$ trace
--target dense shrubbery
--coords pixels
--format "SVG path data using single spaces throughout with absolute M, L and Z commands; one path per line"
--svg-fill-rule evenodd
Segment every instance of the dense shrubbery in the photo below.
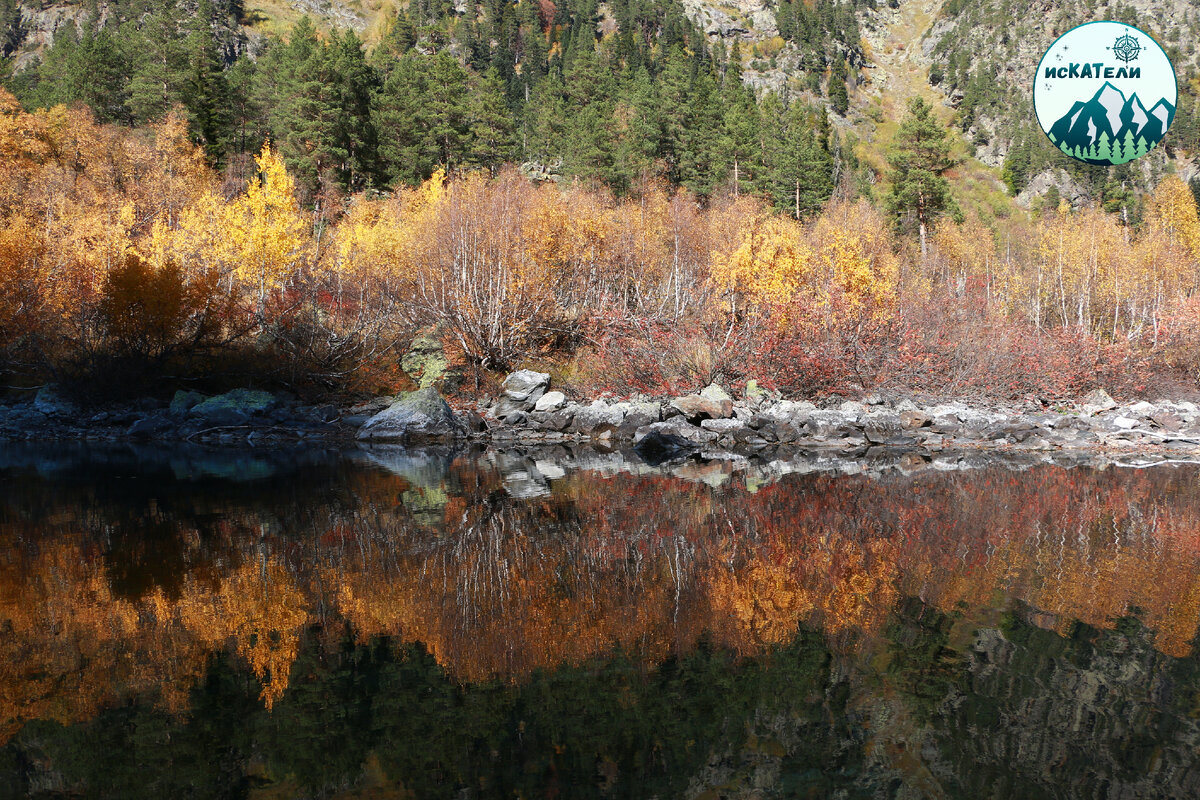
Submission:
M 877 387 L 980 397 L 1062 399 L 1099 385 L 1121 394 L 1150 392 L 1158 382 L 1196 379 L 1198 335 L 1193 295 L 1200 283 L 1200 224 L 1191 192 L 1177 179 L 1166 178 L 1146 204 L 1146 220 L 1135 232 L 1101 210 L 1059 210 L 996 232 L 976 219 L 932 221 L 925 255 L 866 200 L 835 201 L 813 220 L 797 221 L 753 197 L 724 192 L 701 204 L 693 194 L 654 182 L 641 183 L 623 200 L 582 185 L 535 184 L 512 171 L 434 178 L 390 196 L 359 194 L 333 206 L 301 207 L 293 179 L 275 151 L 265 147 L 247 184 L 228 192 L 175 118 L 144 132 L 96 125 L 85 111 L 25 112 L 9 97 L 0 114 L 0 367 L 9 386 L 72 380 L 92 394 L 168 390 L 184 381 L 270 384 L 305 391 L 351 392 L 401 388 L 399 353 L 419 328 L 436 328 L 454 360 L 483 376 L 534 361 L 553 364 L 563 385 L 580 392 L 678 391 L 715 380 L 736 384 L 751 378 L 794 395 L 846 394 Z

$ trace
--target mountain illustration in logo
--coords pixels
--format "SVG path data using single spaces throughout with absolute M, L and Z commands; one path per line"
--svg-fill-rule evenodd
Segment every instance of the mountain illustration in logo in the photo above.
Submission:
M 1162 139 L 1171 124 L 1176 108 L 1163 98 L 1147 110 L 1136 93 L 1126 99 L 1123 93 L 1107 81 L 1089 101 L 1076 101 L 1071 109 L 1051 126 L 1048 134 L 1052 142 L 1068 155 L 1091 164 L 1102 165 L 1122 164 L 1144 155 Z

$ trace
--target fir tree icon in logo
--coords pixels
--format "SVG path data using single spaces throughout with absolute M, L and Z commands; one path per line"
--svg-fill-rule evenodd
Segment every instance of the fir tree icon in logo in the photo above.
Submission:
M 1127 33 L 1117 38 L 1113 46 L 1109 48 L 1117 59 L 1123 62 L 1128 63 L 1137 59 L 1142 49 L 1136 38 Z
M 1143 155 L 1151 149 L 1163 138 L 1173 119 L 1175 107 L 1163 98 L 1147 110 L 1135 93 L 1128 98 L 1117 88 L 1106 82 L 1089 101 L 1077 101 L 1069 111 L 1056 121 L 1048 132 L 1049 137 L 1064 153 L 1084 162 L 1101 165 L 1125 163 Z

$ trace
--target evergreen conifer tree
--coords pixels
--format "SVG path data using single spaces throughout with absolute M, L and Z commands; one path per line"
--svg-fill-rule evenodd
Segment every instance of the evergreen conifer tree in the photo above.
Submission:
M 939 216 L 958 213 L 949 185 L 943 173 L 953 165 L 947 132 L 933 114 L 930 106 L 919 96 L 909 102 L 907 117 L 902 122 L 889 156 L 891 188 L 887 200 L 888 209 L 901 228 L 915 223 L 919 232 L 922 257 L 927 253 L 927 227 Z

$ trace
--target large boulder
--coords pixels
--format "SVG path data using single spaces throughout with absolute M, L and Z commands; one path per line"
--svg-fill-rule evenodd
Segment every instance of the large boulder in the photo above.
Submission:
M 731 417 L 734 405 L 730 399 L 720 399 L 705 397 L 701 394 L 694 394 L 676 398 L 670 402 L 670 406 L 692 422 L 697 423 L 705 419 L 721 419 Z
M 266 391 L 245 389 L 237 389 L 227 393 L 210 398 L 194 405 L 190 410 L 190 414 L 201 419 L 204 423 L 214 426 L 234 426 L 246 424 L 252 417 L 264 415 L 276 407 L 277 401 L 275 396 Z
M 434 441 L 459 438 L 465 435 L 466 427 L 455 415 L 447 403 L 434 388 L 426 388 L 402 395 L 389 407 L 369 419 L 359 430 L 357 438 L 364 440 L 402 440 L 408 442 Z
M 549 385 L 550 377 L 548 373 L 541 373 L 530 370 L 520 370 L 508 375 L 502 385 L 504 397 L 519 403 L 527 403 L 531 406 L 544 395 Z
M 720 403 L 727 401 L 732 402 L 732 398 L 722 387 L 717 384 L 713 383 L 704 388 L 699 395 L 705 399 Z
M 622 438 L 631 439 L 639 428 L 661 420 L 661 408 L 658 403 L 641 401 L 642 402 L 625 402 L 619 403 L 614 406 L 623 410 L 624 416 L 622 423 L 617 433 Z
M 1117 404 L 1109 394 L 1102 389 L 1095 389 L 1083 398 L 1082 408 L 1085 413 L 1092 414 L 1117 408 Z
M 609 406 L 601 401 L 596 401 L 592 405 L 579 408 L 575 413 L 570 425 L 573 431 L 595 437 L 616 431 L 620 426 L 624 417 L 624 411 L 620 408 L 613 406 Z
M 126 431 L 127 436 L 135 438 L 147 438 L 165 433 L 174 427 L 174 423 L 165 415 L 161 413 L 155 413 L 137 420 Z
M 63 417 L 74 416 L 79 413 L 78 408 L 69 400 L 54 386 L 43 386 L 37 391 L 32 405 L 36 411 L 47 416 L 59 416 Z
M 564 406 L 566 402 L 566 397 L 562 392 L 552 391 L 541 396 L 535 403 L 534 410 L 538 412 L 553 412 L 558 410 Z

